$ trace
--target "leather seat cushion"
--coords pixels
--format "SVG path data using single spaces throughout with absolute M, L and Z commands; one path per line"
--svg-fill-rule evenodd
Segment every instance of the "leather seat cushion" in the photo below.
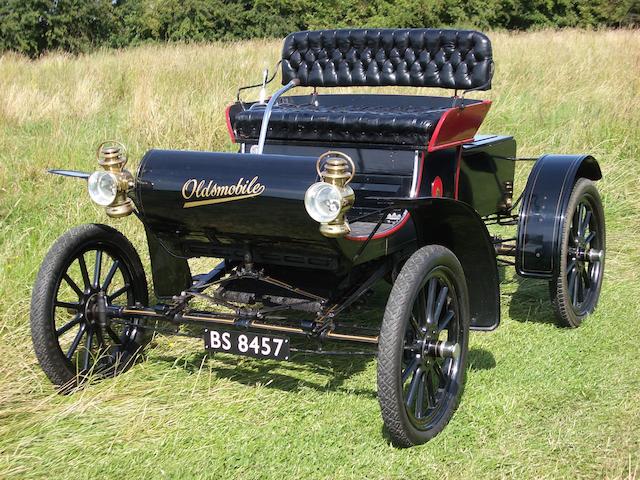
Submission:
M 427 107 L 401 107 L 349 105 L 315 106 L 311 104 L 304 105 L 283 103 L 275 107 L 272 111 L 267 134 L 267 143 L 272 140 L 315 142 L 385 144 L 396 145 L 426 146 L 439 120 L 447 109 L 431 109 Z M 240 111 L 235 118 L 233 127 L 238 141 L 255 140 L 259 138 L 264 110 L 260 109 Z
M 491 43 L 483 33 L 470 30 L 423 29 L 352 29 L 293 32 L 285 39 L 282 54 L 282 83 L 286 84 L 296 78 L 302 86 L 328 87 L 333 86 L 374 86 L 397 85 L 421 87 L 434 87 L 456 89 L 489 89 L 493 64 Z

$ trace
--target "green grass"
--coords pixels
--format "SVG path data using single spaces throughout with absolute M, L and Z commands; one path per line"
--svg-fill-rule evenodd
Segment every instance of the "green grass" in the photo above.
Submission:
M 30 341 L 28 324 L 31 287 L 40 262 L 55 238 L 72 226 L 86 222 L 107 222 L 127 233 L 149 265 L 142 230 L 133 217 L 113 222 L 90 203 L 82 182 L 45 175 L 45 168 L 95 169 L 95 145 L 107 138 L 120 139 L 130 147 L 132 164 L 150 147 L 231 150 L 222 112 L 238 86 L 258 80 L 262 67 L 276 62 L 280 42 L 148 47 L 76 57 L 52 55 L 33 62 L 12 55 L 0 57 L 0 426 L 0 478 L 140 478 L 144 477 L 277 478 L 637 478 L 640 474 L 640 268 L 639 160 L 640 156 L 640 36 L 637 31 L 548 31 L 522 34 L 493 33 L 497 70 L 493 90 L 485 95 L 495 101 L 481 132 L 514 134 L 521 154 L 589 152 L 600 160 L 605 178 L 599 184 L 606 208 L 608 252 L 605 283 L 598 311 L 575 331 L 555 327 L 544 283 L 517 279 L 510 270 L 502 270 L 502 325 L 493 333 L 473 333 L 467 385 L 460 409 L 443 433 L 427 445 L 401 451 L 390 446 L 384 436 L 377 402 L 374 360 L 308 357 L 281 364 L 224 356 L 204 357 L 200 340 L 158 337 L 144 361 L 120 377 L 98 383 L 70 396 L 57 395 L 36 364 Z M 359 317 L 379 321 L 388 290 L 381 286 Z M 526 181 L 527 167 L 517 172 L 517 189 Z

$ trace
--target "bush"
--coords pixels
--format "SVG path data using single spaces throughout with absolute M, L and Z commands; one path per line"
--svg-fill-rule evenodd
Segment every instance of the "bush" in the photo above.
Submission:
M 14 50 L 34 57 L 48 50 L 60 49 L 71 52 L 82 52 L 100 46 L 122 47 L 143 42 L 162 42 L 171 41 L 196 42 L 284 36 L 292 30 L 363 26 L 378 27 L 436 27 L 453 26 L 486 29 L 525 29 L 549 27 L 611 27 L 636 22 L 640 14 L 640 0 L 466 0 L 427 0 L 418 2 L 411 0 L 178 0 L 0 0 L 0 51 Z

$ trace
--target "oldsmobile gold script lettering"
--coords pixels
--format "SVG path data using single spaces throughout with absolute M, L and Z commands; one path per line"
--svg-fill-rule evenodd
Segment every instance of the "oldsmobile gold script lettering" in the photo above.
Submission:
M 259 182 L 258 176 L 254 176 L 251 180 L 247 180 L 240 178 L 236 184 L 230 185 L 219 185 L 212 180 L 206 180 L 190 179 L 185 182 L 181 191 L 185 202 L 182 208 L 189 208 L 244 199 L 254 197 L 261 194 L 265 191 L 266 187 Z

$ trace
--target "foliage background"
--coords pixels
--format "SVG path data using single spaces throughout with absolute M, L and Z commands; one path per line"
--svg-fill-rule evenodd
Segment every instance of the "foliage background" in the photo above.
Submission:
M 169 41 L 194 42 L 259 38 L 280 38 L 295 30 L 361 26 L 378 27 L 433 27 L 450 26 L 518 30 L 557 27 L 614 27 L 637 24 L 640 17 L 640 0 L 470 0 L 463 2 L 457 0 L 162 0 L 0 0 L 0 51 L 12 50 L 33 56 L 52 50 L 85 52 L 99 46 L 120 47 L 148 42 Z

